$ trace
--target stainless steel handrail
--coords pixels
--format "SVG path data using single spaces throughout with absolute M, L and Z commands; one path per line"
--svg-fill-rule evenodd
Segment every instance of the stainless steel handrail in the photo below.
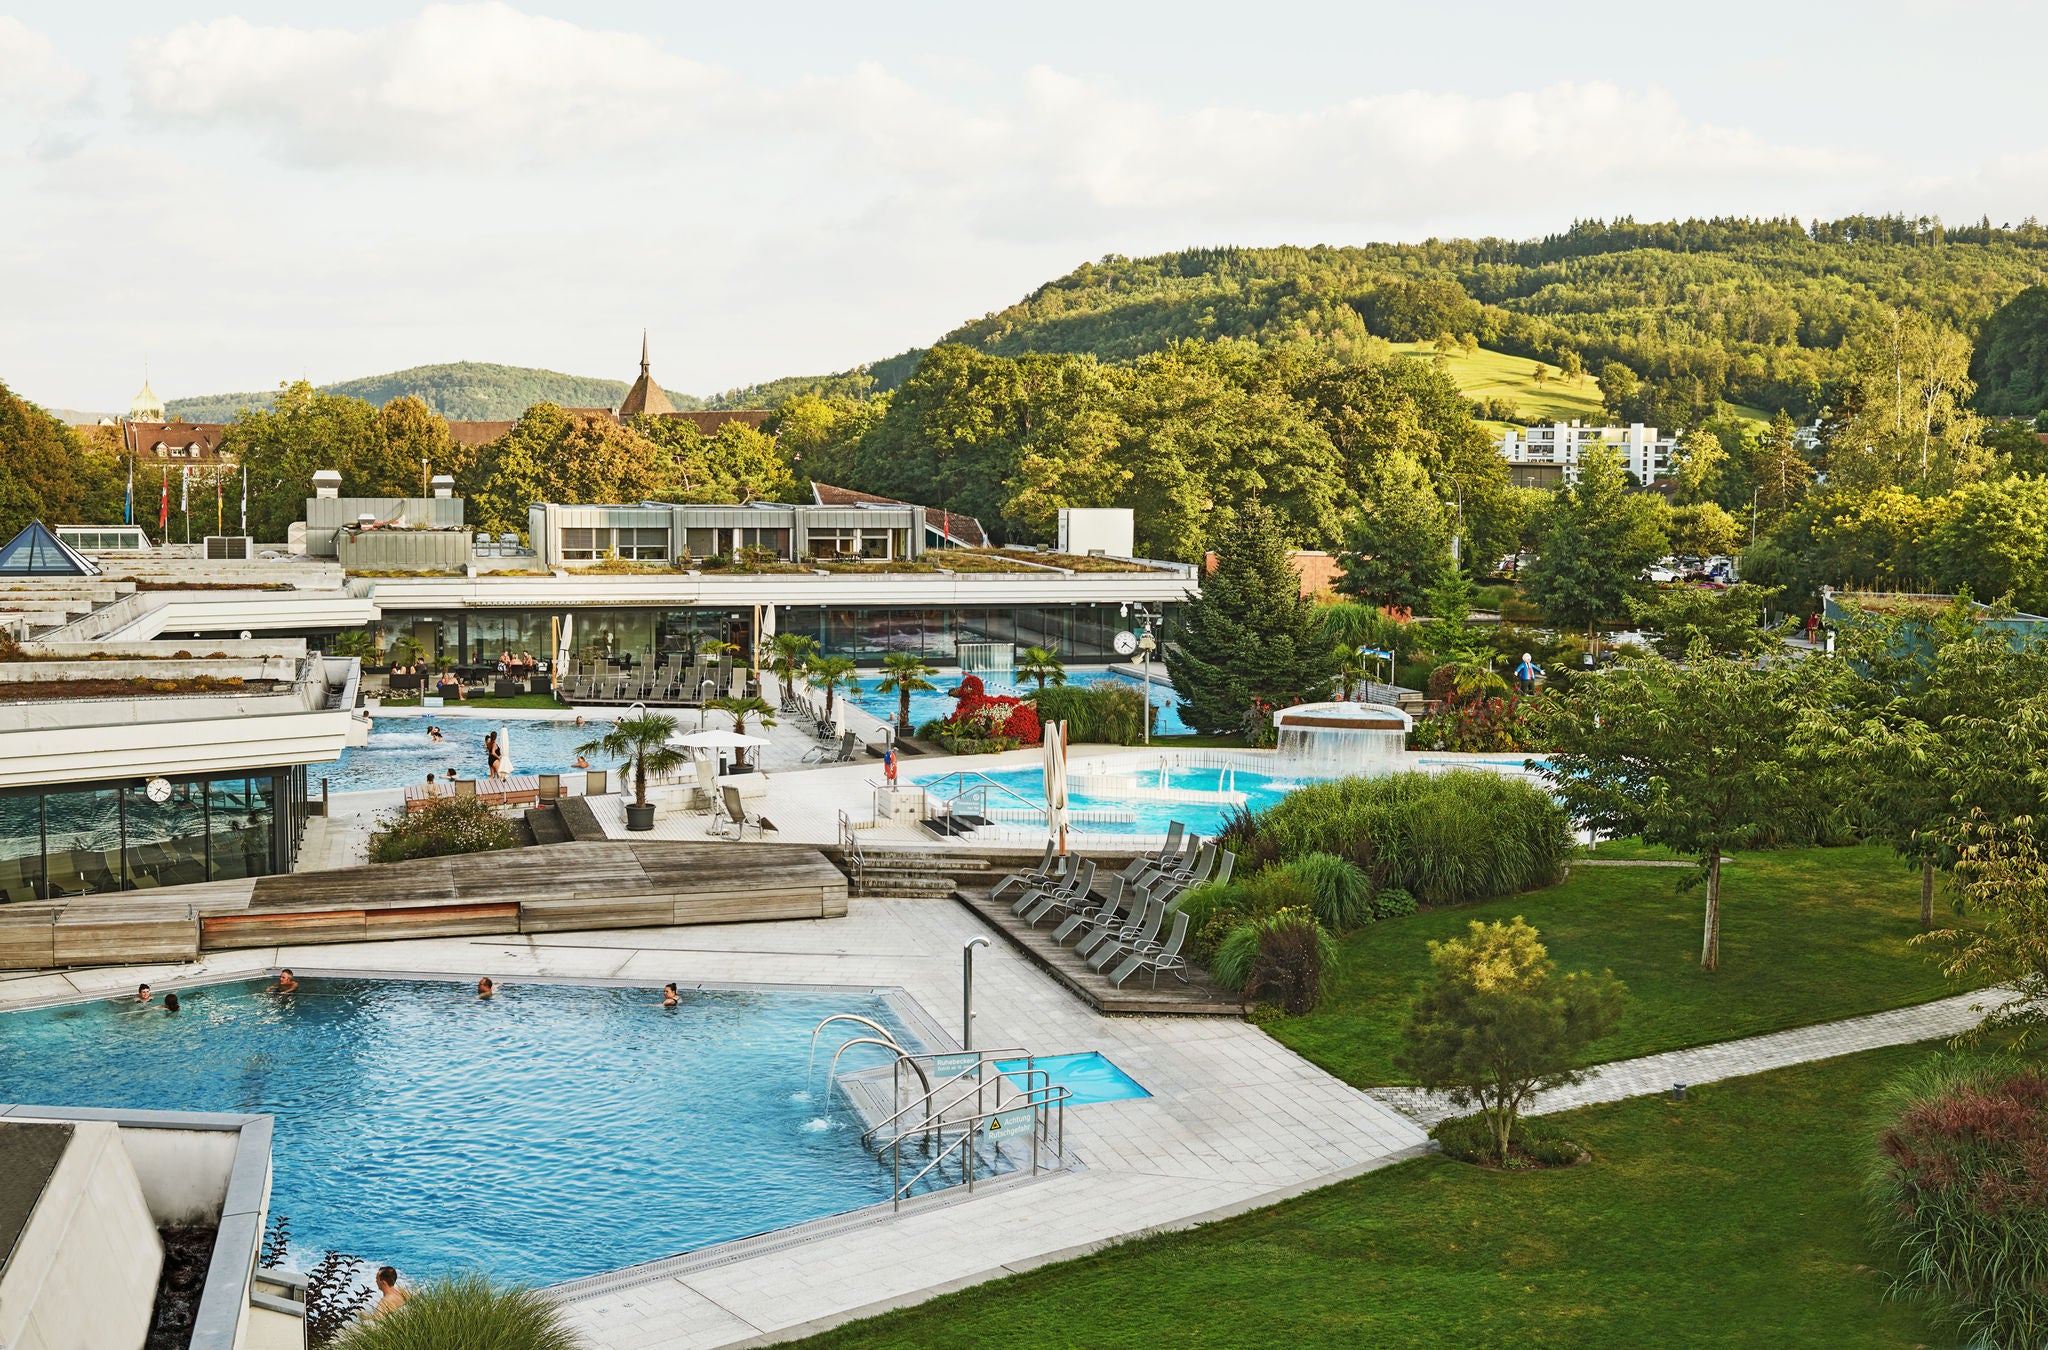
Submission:
M 981 1074 L 996 1057 L 1025 1058 L 1028 1062 L 1032 1057 L 1029 1051 L 1019 1047 L 967 1051 L 904 1053 L 892 1067 L 892 1102 L 901 1100 L 900 1070 L 903 1063 L 909 1060 L 915 1070 L 919 1059 L 931 1060 L 936 1071 L 936 1060 L 968 1054 L 977 1056 L 976 1062 L 931 1086 L 922 1096 L 900 1106 L 889 1116 L 873 1124 L 861 1136 L 863 1144 L 872 1144 L 884 1128 L 895 1123 L 908 1111 L 921 1105 L 926 1105 L 925 1126 L 929 1127 L 935 1115 L 965 1100 L 965 1095 L 935 1112 L 929 1109 L 932 1098 L 941 1090 L 971 1075 L 977 1079 L 977 1092 L 986 1086 Z
M 888 1145 L 892 1155 L 892 1208 L 899 1210 L 908 1188 L 913 1188 L 957 1150 L 961 1152 L 964 1180 L 971 1195 L 975 1178 L 974 1140 L 985 1135 L 987 1122 L 1021 1108 L 1033 1111 L 1032 1140 L 1032 1173 L 1035 1177 L 1040 1169 L 1041 1142 L 1048 1132 L 1048 1112 L 1056 1110 L 1057 1138 L 1053 1153 L 1064 1164 L 1064 1104 L 1072 1096 L 1070 1088 L 1051 1086 L 1048 1071 L 1034 1068 L 1022 1071 L 1026 1078 L 1025 1105 L 981 1113 L 952 1123 L 962 1126 L 960 1135 L 950 1144 L 942 1144 L 940 1151 L 905 1183 L 901 1176 L 901 1146 L 912 1135 L 900 1134 Z M 1010 1077 L 1019 1071 L 999 1071 L 999 1077 Z M 1032 1087 L 1032 1081 L 1044 1079 L 1044 1087 Z
M 1022 806 L 1044 818 L 1048 809 L 1044 804 L 1033 802 L 1007 786 L 975 771 L 955 770 L 923 785 L 928 798 L 938 794 L 933 791 L 950 780 L 956 780 L 960 790 L 951 797 L 939 796 L 951 816 L 955 803 L 971 795 L 979 798 L 985 814 L 988 790 L 992 788 L 1013 799 Z M 980 780 L 972 783 L 968 780 Z

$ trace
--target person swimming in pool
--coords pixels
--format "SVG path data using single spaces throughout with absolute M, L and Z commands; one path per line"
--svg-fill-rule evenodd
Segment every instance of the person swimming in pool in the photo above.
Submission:
M 674 982 L 670 982 L 663 987 L 663 1007 L 668 1008 L 678 1007 L 680 1001 L 678 985 Z
M 585 756 L 579 754 L 573 762 L 572 767 L 587 770 L 590 766 L 589 762 Z
M 142 983 L 138 987 L 135 1002 L 146 1005 L 152 1002 L 153 996 L 150 984 Z
M 291 968 L 282 968 L 277 980 L 265 992 L 281 994 L 291 994 L 296 992 L 299 987 Z
M 379 1297 L 373 1308 L 367 1314 L 367 1319 L 374 1319 L 385 1315 L 402 1306 L 408 1296 L 399 1286 L 399 1275 L 393 1266 L 385 1265 L 378 1269 L 374 1278 Z
M 429 725 L 426 732 L 431 743 L 442 743 L 444 740 L 444 736 L 441 730 L 436 725 Z
M 477 997 L 482 1000 L 487 1000 L 492 998 L 497 990 L 493 980 L 489 976 L 479 978 L 477 989 Z
M 177 1015 L 181 1008 L 180 1000 L 175 992 L 166 994 L 162 1007 L 165 1014 Z

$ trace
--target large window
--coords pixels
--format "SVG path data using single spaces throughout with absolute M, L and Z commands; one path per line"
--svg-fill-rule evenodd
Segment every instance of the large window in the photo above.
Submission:
M 561 533 L 563 559 L 571 561 L 588 561 L 598 559 L 609 546 L 609 531 L 586 527 L 564 527 Z
M 0 794 L 0 903 L 187 884 L 214 879 L 260 876 L 289 869 L 302 836 L 305 775 L 302 767 L 257 776 L 173 781 L 164 801 L 154 801 L 140 782 Z
M 617 529 L 615 547 L 620 558 L 641 561 L 666 561 L 670 558 L 667 527 L 636 527 Z
M 564 527 L 561 532 L 561 557 L 566 561 L 596 561 L 614 553 L 621 559 L 640 561 L 667 561 L 669 557 L 669 530 L 665 527 Z

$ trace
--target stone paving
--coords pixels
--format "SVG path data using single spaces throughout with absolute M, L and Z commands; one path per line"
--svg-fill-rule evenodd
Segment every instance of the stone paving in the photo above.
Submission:
M 2001 1005 L 2013 996 L 2004 990 L 1986 990 L 1848 1019 L 1611 1063 L 1595 1069 L 1582 1083 L 1539 1095 L 1528 1109 L 1529 1114 L 1543 1114 L 1672 1090 L 1674 1084 L 1696 1085 L 1884 1047 L 1953 1036 L 1978 1024 L 1987 1009 Z M 1367 1093 L 1427 1127 L 1469 1108 L 1456 1107 L 1444 1095 L 1415 1088 L 1370 1088 Z

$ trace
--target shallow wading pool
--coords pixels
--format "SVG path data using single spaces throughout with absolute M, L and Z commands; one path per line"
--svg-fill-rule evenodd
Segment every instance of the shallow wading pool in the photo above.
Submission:
M 476 1268 L 500 1279 L 548 1285 L 886 1201 L 891 1184 L 844 1111 L 826 1109 L 824 1079 L 834 1051 L 866 1030 L 837 1022 L 819 1038 L 815 1080 L 806 1085 L 811 1033 L 823 1017 L 844 1011 L 877 1021 L 913 1050 L 921 1045 L 886 991 L 685 990 L 680 1008 L 663 1009 L 658 988 L 512 983 L 488 1003 L 454 980 L 306 978 L 294 996 L 265 995 L 263 981 L 180 989 L 182 1013 L 106 1000 L 0 1014 L 0 1102 L 275 1114 L 273 1214 L 289 1216 L 294 1264 L 307 1269 L 323 1249 L 341 1250 L 414 1276 Z M 841 1068 L 881 1064 L 887 1052 L 855 1046 Z

